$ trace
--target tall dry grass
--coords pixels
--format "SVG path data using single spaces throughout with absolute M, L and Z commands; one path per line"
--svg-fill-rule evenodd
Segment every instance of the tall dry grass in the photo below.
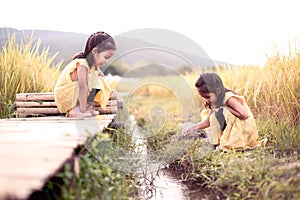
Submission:
M 15 35 L 8 37 L 8 42 L 2 46 L 0 54 L 0 117 L 8 117 L 12 114 L 16 93 L 29 92 L 40 92 L 53 91 L 57 79 L 60 73 L 60 67 L 61 63 L 54 65 L 51 63 L 56 55 L 50 56 L 49 53 L 49 47 L 41 50 L 41 40 L 35 41 L 32 34 L 30 38 L 24 38 L 20 45 L 16 40 Z
M 215 72 L 220 75 L 226 87 L 233 90 L 244 97 L 258 119 L 258 130 L 261 138 L 268 138 L 268 142 L 265 148 L 257 149 L 252 152 L 231 152 L 224 154 L 217 151 L 213 151 L 203 156 L 203 149 L 200 145 L 196 148 L 192 146 L 190 152 L 192 163 L 192 172 L 189 172 L 190 169 L 183 165 L 188 173 L 186 177 L 191 176 L 190 180 L 197 180 L 196 184 L 203 185 L 221 192 L 226 199 L 299 199 L 300 195 L 299 189 L 300 181 L 296 174 L 299 172 L 299 141 L 300 137 L 299 133 L 300 85 L 300 62 L 299 43 L 295 43 L 295 48 L 290 50 L 287 55 L 275 49 L 273 55 L 271 55 L 266 63 L 263 67 L 255 66 L 239 66 L 235 67 L 223 66 L 218 67 Z M 199 75 L 190 73 L 187 77 L 191 83 L 195 83 Z
M 273 118 L 278 122 L 283 120 L 288 121 L 295 125 L 299 125 L 300 97 L 300 72 L 299 68 L 300 64 L 300 52 L 296 49 L 290 51 L 287 55 L 278 51 L 274 52 L 274 56 L 268 58 L 267 63 L 262 67 L 258 67 L 254 66 L 230 68 L 226 67 L 221 67 L 217 68 L 217 72 L 222 78 L 226 86 L 231 89 L 244 96 L 251 107 L 259 117 L 268 118 Z
M 208 151 L 205 145 L 198 140 L 189 147 L 186 154 L 174 164 L 175 168 L 183 169 L 184 173 L 182 176 L 186 180 L 190 180 L 196 185 L 200 185 L 212 188 L 215 194 L 222 194 L 221 197 L 232 199 L 299 199 L 300 195 L 299 188 L 300 183 L 299 178 L 299 152 L 300 147 L 299 142 L 300 137 L 299 132 L 299 122 L 300 72 L 299 68 L 300 62 L 300 54 L 297 47 L 286 54 L 274 50 L 274 55 L 271 55 L 266 63 L 263 67 L 255 66 L 220 66 L 213 70 L 208 70 L 215 72 L 220 75 L 226 87 L 245 97 L 247 102 L 257 119 L 260 138 L 267 138 L 268 140 L 266 147 L 244 152 L 234 151 L 225 153 L 218 151 Z M 148 150 L 153 150 L 165 155 L 167 145 L 174 132 L 169 124 L 165 124 L 163 132 L 152 133 L 151 137 L 147 137 L 147 146 Z M 145 97 L 138 100 L 133 99 L 131 107 L 141 108 L 153 105 L 153 102 L 169 96 L 170 94 L 163 95 L 162 88 L 147 85 L 139 92 Z M 193 73 L 185 75 L 185 79 L 194 90 L 197 100 L 201 105 L 202 101 L 195 88 L 194 85 L 200 74 Z M 178 77 L 170 80 L 169 81 L 181 87 Z M 191 96 L 186 96 L 183 92 L 181 96 L 185 97 L 187 102 L 191 101 Z M 199 110 L 195 108 L 196 113 L 199 117 Z M 168 101 L 168 104 L 174 104 L 174 101 Z M 167 77 L 159 77 L 163 80 Z
M 294 125 L 299 125 L 300 101 L 300 61 L 299 42 L 295 41 L 295 45 L 289 45 L 295 47 L 285 54 L 275 49 L 274 54 L 268 57 L 268 60 L 263 67 L 255 66 L 238 66 L 234 67 L 230 66 L 221 66 L 217 67 L 215 72 L 221 77 L 226 87 L 245 97 L 247 102 L 255 114 L 260 118 L 271 118 L 278 122 L 283 121 L 281 120 L 288 121 Z M 185 76 L 193 85 L 199 76 L 196 74 L 189 74 Z

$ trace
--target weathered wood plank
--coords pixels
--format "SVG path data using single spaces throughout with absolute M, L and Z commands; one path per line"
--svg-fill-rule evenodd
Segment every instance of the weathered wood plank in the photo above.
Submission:
M 17 108 L 22 107 L 53 107 L 57 107 L 57 105 L 55 101 L 17 101 L 16 100 L 15 105 Z M 107 106 L 113 106 L 122 107 L 122 102 L 120 102 L 116 100 L 110 100 L 109 102 L 108 100 Z M 100 107 L 100 105 L 96 103 L 95 104 L 96 107 Z
M 57 107 L 54 96 L 54 92 L 44 92 L 42 93 L 20 93 L 16 94 L 16 98 L 15 105 L 17 117 L 23 117 L 53 115 L 59 115 L 60 113 Z M 95 103 L 94 108 L 102 114 L 116 114 L 118 110 L 118 108 L 123 108 L 123 102 L 118 101 L 116 93 L 111 93 L 113 94 L 110 99 L 105 109 L 100 108 L 99 104 Z
M 54 101 L 54 92 L 45 92 L 43 93 L 20 93 L 16 94 L 16 101 L 37 101 L 41 100 L 50 101 Z
M 41 93 L 20 93 L 16 94 L 16 101 L 37 101 L 41 100 L 50 101 L 54 101 L 54 92 L 43 92 Z M 116 100 L 117 98 L 117 93 L 114 91 L 111 96 L 110 99 L 112 100 Z
M 17 113 L 20 115 L 24 115 L 41 114 L 55 114 L 57 115 L 61 113 L 59 111 L 58 108 L 50 108 L 46 107 L 36 108 L 28 108 L 30 107 L 23 108 L 19 108 L 21 107 L 17 108 Z
M 49 101 L 43 101 L 39 102 L 35 101 L 17 101 L 16 100 L 15 105 L 17 108 L 22 107 L 57 107 L 56 103 L 53 101 L 47 102 Z
M 35 116 L 44 115 L 60 115 L 60 114 L 59 110 L 55 107 L 34 107 L 36 108 L 28 107 L 18 107 L 17 109 L 17 113 L 18 117 L 25 117 L 33 115 L 32 116 L 37 115 Z M 95 110 L 99 111 L 101 115 L 102 114 L 113 114 L 117 113 L 118 108 L 116 106 L 110 107 L 112 106 L 107 106 L 105 110 L 104 110 L 99 107 L 95 107 Z
M 86 118 L 66 118 L 62 116 L 58 116 L 37 118 L 26 118 L 0 119 L 0 199 L 27 199 L 33 191 L 41 189 L 45 182 L 54 175 L 57 171 L 67 160 L 71 158 L 75 148 L 79 145 L 83 145 L 88 137 L 99 133 L 102 129 L 110 124 L 115 115 L 99 115 L 101 116 Z

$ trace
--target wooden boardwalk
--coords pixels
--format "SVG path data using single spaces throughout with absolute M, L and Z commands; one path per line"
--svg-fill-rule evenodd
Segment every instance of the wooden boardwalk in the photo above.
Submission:
M 28 118 L 0 119 L 0 199 L 27 199 L 33 192 L 42 188 L 47 180 L 53 176 L 67 160 L 71 158 L 75 148 L 85 143 L 87 137 L 94 135 L 101 131 L 111 123 L 116 114 L 110 114 L 108 115 L 100 115 L 96 117 L 77 119 L 67 118 L 63 116 Z

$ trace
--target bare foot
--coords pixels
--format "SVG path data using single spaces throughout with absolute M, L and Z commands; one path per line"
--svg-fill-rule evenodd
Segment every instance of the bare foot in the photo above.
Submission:
M 92 116 L 95 116 L 100 114 L 99 111 L 94 110 L 92 107 L 89 107 L 87 111 L 87 112 L 91 113 Z
M 84 112 L 80 112 L 80 109 L 78 105 L 77 107 L 76 107 L 72 109 L 68 112 L 68 117 L 73 118 L 78 118 L 91 117 L 92 115 L 92 113 L 87 110 L 87 111 L 83 113 Z

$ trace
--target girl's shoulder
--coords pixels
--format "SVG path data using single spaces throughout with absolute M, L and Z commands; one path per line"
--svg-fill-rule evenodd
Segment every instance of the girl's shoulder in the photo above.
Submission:
M 73 60 L 66 65 L 64 69 L 64 71 L 70 72 L 74 70 L 79 66 L 83 66 L 87 68 L 88 69 L 89 69 L 88 64 L 86 60 L 87 59 L 76 59 L 74 60 Z
M 241 103 L 243 103 L 245 99 L 244 97 L 236 94 L 231 91 L 227 91 L 229 92 L 225 92 L 225 98 L 224 96 L 223 104 L 225 105 L 227 101 L 231 98 L 235 98 L 237 100 Z
M 79 59 L 77 59 L 73 60 L 76 67 L 81 66 L 83 66 L 87 68 L 88 70 L 89 68 L 89 66 L 87 60 L 83 58 Z

